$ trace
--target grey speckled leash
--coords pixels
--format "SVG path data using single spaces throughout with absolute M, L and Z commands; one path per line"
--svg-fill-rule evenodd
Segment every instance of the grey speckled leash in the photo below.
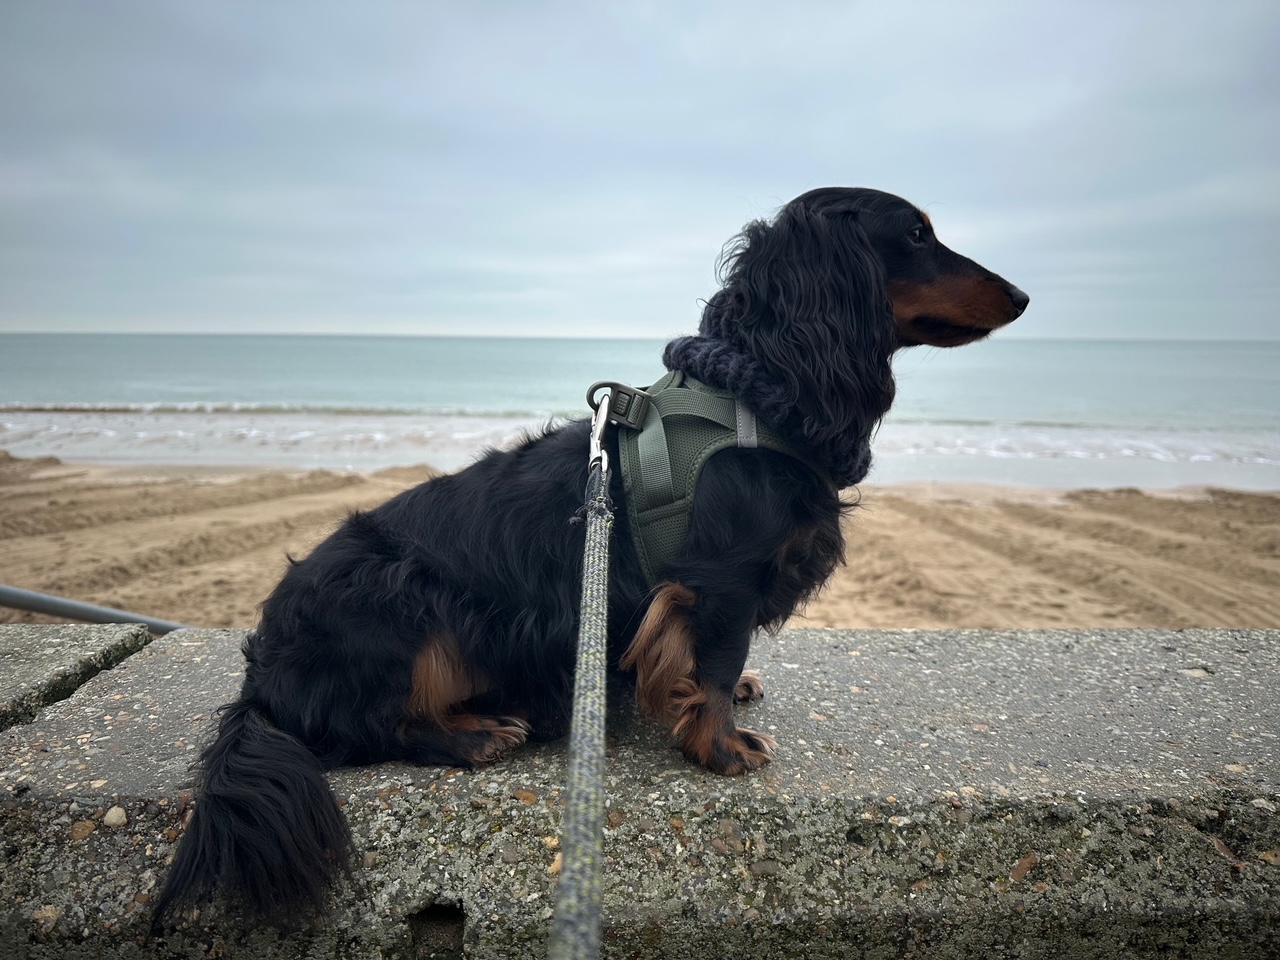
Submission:
M 602 445 L 614 393 L 609 391 L 595 404 L 591 435 L 591 454 L 585 504 L 586 534 L 582 578 L 582 595 L 567 783 L 567 801 L 562 830 L 563 863 L 549 950 L 550 960 L 593 960 L 599 956 L 601 929 L 600 912 L 602 892 L 604 797 L 603 781 L 605 736 L 608 577 L 608 544 L 613 518 L 608 492 L 608 456 Z

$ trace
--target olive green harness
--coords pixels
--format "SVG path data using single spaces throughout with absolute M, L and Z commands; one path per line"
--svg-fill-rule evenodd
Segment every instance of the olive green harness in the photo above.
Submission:
M 800 459 L 826 479 L 828 475 L 766 425 L 729 392 L 711 387 L 679 371 L 672 371 L 643 392 L 650 397 L 639 430 L 619 422 L 618 443 L 628 519 L 642 567 L 650 583 L 655 583 L 678 556 L 688 534 L 693 497 L 701 470 L 712 455 L 732 447 L 769 449 Z

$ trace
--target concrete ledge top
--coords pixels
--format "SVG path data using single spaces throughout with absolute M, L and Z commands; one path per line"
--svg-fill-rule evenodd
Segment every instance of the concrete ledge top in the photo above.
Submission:
M 40 708 L 68 696 L 95 674 L 118 663 L 147 644 L 151 638 L 145 627 L 136 624 L 84 625 L 33 625 L 6 625 L 0 631 L 0 729 L 32 720 Z
M 750 662 L 764 677 L 766 699 L 739 709 L 739 723 L 773 732 L 781 744 L 774 764 L 753 775 L 726 780 L 686 763 L 660 730 L 638 719 L 622 695 L 611 702 L 605 890 L 606 956 L 724 956 L 737 950 L 781 956 L 899 955 L 961 956 L 1061 956 L 1091 930 L 1107 929 L 1111 945 L 1088 956 L 1273 956 L 1280 917 L 1280 631 L 791 631 L 756 641 Z M 361 858 L 352 883 L 336 892 L 329 920 L 282 943 L 213 907 L 161 944 L 141 943 L 147 901 L 172 851 L 189 798 L 188 768 L 219 704 L 235 697 L 241 675 L 240 632 L 188 630 L 163 637 L 0 738 L 0 819 L 7 861 L 0 887 L 0 940 L 20 946 L 16 956 L 109 956 L 128 947 L 138 956 L 196 956 L 220 943 L 252 956 L 321 956 L 539 956 L 553 904 L 565 759 L 563 744 L 525 747 L 493 766 L 473 771 L 388 765 L 338 772 L 330 779 L 353 825 Z

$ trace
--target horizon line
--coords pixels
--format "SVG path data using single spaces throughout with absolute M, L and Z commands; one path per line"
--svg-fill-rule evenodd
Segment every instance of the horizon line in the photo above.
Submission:
M 54 331 L 19 329 L 15 330 L 0 330 L 0 336 L 115 336 L 164 337 L 283 337 L 340 338 L 492 340 L 567 340 L 611 342 L 666 341 L 676 337 L 697 335 L 693 333 L 678 333 L 673 335 L 621 336 L 550 333 L 543 334 L 469 333 L 465 334 L 432 333 L 276 331 L 150 331 L 128 330 L 60 330 Z M 1136 342 L 1190 343 L 1280 343 L 1280 336 L 1265 337 L 1145 336 L 1019 336 L 1011 333 L 985 341 L 1113 343 Z

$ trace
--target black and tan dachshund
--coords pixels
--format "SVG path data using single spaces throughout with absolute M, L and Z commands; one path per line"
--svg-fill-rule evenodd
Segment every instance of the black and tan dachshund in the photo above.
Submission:
M 202 754 L 197 805 L 155 909 L 157 925 L 176 906 L 222 890 L 262 915 L 279 917 L 301 905 L 321 903 L 327 885 L 346 863 L 350 834 L 323 772 L 334 766 L 388 761 L 469 766 L 494 760 L 527 740 L 562 737 L 570 717 L 584 528 L 576 522 L 587 478 L 588 422 L 560 426 L 402 493 L 374 510 L 354 513 L 306 559 L 293 561 L 243 648 L 248 667 L 240 697 L 223 709 L 216 739 Z M 843 558 L 841 489 L 860 481 L 868 470 L 870 435 L 894 399 L 891 355 L 905 345 L 955 346 L 983 338 L 1023 313 L 1029 298 L 1015 286 L 941 244 L 926 214 L 898 197 L 869 189 L 821 188 L 790 201 L 771 220 L 751 222 L 725 251 L 721 288 L 705 305 L 698 335 L 674 340 L 664 354 L 665 365 L 732 394 L 800 451 L 803 459 L 766 449 L 726 449 L 710 458 L 698 479 L 684 547 L 655 584 L 643 575 L 624 511 L 618 511 L 611 550 L 609 660 L 615 668 L 633 674 L 641 710 L 665 723 L 687 757 L 722 775 L 752 771 L 770 761 L 775 743 L 765 734 L 735 726 L 732 704 L 762 696 L 759 678 L 743 668 L 754 631 L 779 625 L 825 582 Z M 611 496 L 620 503 L 625 493 L 614 470 Z

